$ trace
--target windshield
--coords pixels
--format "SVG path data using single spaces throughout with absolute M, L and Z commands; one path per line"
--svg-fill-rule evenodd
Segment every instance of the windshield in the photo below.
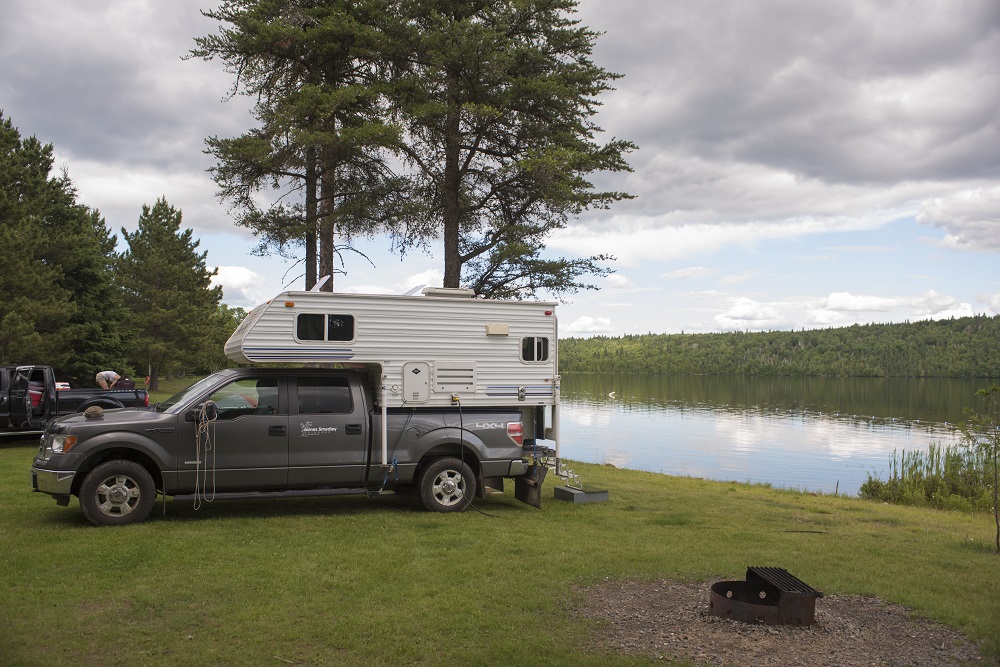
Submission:
M 153 409 L 157 412 L 163 412 L 173 414 L 177 413 L 182 405 L 185 405 L 191 399 L 202 393 L 218 381 L 217 375 L 213 374 L 201 379 L 167 399 L 156 404 Z

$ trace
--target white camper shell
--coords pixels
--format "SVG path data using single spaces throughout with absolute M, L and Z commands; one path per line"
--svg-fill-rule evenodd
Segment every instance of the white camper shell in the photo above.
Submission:
M 556 475 L 579 481 L 579 476 L 561 466 L 559 455 L 559 390 L 556 302 L 506 301 L 473 298 L 473 291 L 464 289 L 425 288 L 420 295 L 374 295 L 290 290 L 251 310 L 224 346 L 228 359 L 241 363 L 308 363 L 337 364 L 366 370 L 378 389 L 377 402 L 381 410 L 381 466 L 388 467 L 386 423 L 388 408 L 519 407 L 525 416 L 526 438 L 554 441 L 554 467 Z
M 554 302 L 488 300 L 471 298 L 471 290 L 428 288 L 420 295 L 376 295 L 312 292 L 285 292 L 252 310 L 224 346 L 226 356 L 234 362 L 337 363 L 349 366 L 364 365 L 379 379 L 383 394 L 378 401 L 388 407 L 450 407 L 551 406 L 558 405 L 557 324 Z

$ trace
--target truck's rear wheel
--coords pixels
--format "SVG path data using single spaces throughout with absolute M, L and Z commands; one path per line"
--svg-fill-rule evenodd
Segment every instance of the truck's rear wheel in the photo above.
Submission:
M 432 511 L 445 512 L 464 511 L 474 498 L 476 490 L 476 479 L 470 467 L 462 461 L 453 457 L 444 457 L 436 460 L 426 467 L 421 474 L 419 484 L 419 497 L 425 508 Z
M 85 518 L 95 526 L 114 526 L 140 522 L 148 516 L 154 504 L 156 491 L 153 479 L 145 468 L 133 461 L 116 459 L 98 465 L 85 478 L 80 488 L 80 505 Z

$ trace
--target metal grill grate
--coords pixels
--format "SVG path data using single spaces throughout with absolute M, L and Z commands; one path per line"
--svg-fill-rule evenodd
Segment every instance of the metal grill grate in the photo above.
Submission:
M 822 598 L 823 593 L 815 589 L 792 575 L 786 569 L 773 567 L 760 567 L 752 566 L 747 568 L 747 581 L 751 581 L 751 576 L 755 576 L 777 588 L 782 593 L 798 593 Z

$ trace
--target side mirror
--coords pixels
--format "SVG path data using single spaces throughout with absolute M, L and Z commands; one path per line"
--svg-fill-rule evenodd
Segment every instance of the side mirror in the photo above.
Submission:
M 199 408 L 197 417 L 200 419 L 204 419 L 208 421 L 215 421 L 218 417 L 218 405 L 213 401 L 209 400 L 202 404 Z
M 213 401 L 209 400 L 185 412 L 184 416 L 185 422 L 194 422 L 213 421 L 218 418 L 218 405 Z

